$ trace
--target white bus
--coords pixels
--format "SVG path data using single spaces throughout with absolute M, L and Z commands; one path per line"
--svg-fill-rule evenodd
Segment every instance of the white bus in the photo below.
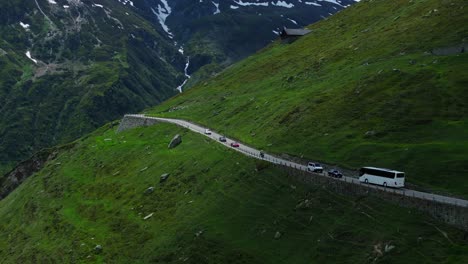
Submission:
M 385 187 L 389 187 L 400 188 L 404 187 L 405 180 L 405 176 L 404 172 L 403 172 L 381 168 L 369 167 L 364 167 L 359 170 L 359 176 L 360 174 L 359 180 L 360 182 L 381 185 Z

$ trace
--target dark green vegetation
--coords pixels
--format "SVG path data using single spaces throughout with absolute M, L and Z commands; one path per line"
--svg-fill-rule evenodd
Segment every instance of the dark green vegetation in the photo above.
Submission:
M 81 2 L 56 1 L 57 5 L 49 4 L 47 0 L 37 0 L 46 17 L 39 11 L 35 1 L 1 1 L 0 6 L 0 171 L 1 175 L 10 164 L 25 158 L 42 147 L 67 142 L 93 130 L 110 120 L 116 119 L 128 112 L 134 112 L 156 104 L 176 93 L 175 89 L 183 80 L 183 68 L 186 61 L 169 40 L 158 33 L 158 28 L 117 1 L 100 1 L 104 8 Z M 25 55 L 28 50 L 37 61 L 37 65 Z M 29 24 L 30 28 L 24 29 L 19 23 Z M 62 6 L 66 4 L 71 6 L 66 9 Z
M 309 263 L 421 263 L 464 263 L 468 261 L 468 246 L 462 232 L 429 219 L 415 211 L 396 207 L 375 199 L 344 197 L 326 191 L 319 187 L 307 187 L 288 179 L 284 172 L 268 164 L 259 163 L 203 137 L 172 125 L 160 124 L 151 127 L 135 129 L 119 134 L 109 125 L 76 142 L 23 184 L 0 203 L 0 256 L 3 263 L 70 263 L 74 262 L 113 263 Z M 167 150 L 167 144 L 176 133 L 182 134 L 184 142 L 175 149 Z M 159 182 L 162 173 L 171 173 L 164 183 Z M 102 252 L 98 253 L 94 250 L 96 245 L 102 245 Z M 395 247 L 385 253 L 385 245 Z M 152 185 L 155 191 L 144 193 Z M 275 240 L 275 233 L 280 232 L 281 236 Z
M 438 56 L 431 53 L 432 49 L 466 45 L 468 33 L 468 17 L 466 1 L 380 1 L 363 1 L 328 19 L 310 26 L 313 32 L 290 45 L 274 43 L 261 52 L 233 66 L 218 76 L 148 112 L 155 115 L 187 119 L 200 123 L 262 149 L 273 152 L 300 156 L 352 168 L 363 166 L 381 166 L 405 171 L 409 182 L 435 190 L 454 193 L 468 197 L 468 83 L 468 53 Z

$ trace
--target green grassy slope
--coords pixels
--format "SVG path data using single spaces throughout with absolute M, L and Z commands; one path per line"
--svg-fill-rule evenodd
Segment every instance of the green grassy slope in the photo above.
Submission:
M 276 43 L 230 68 L 211 80 L 149 111 L 153 115 L 188 119 L 208 126 L 268 151 L 295 155 L 352 168 L 363 166 L 381 166 L 406 171 L 408 181 L 425 187 L 458 194 L 468 197 L 468 74 L 468 57 L 466 53 L 441 56 L 431 55 L 431 49 L 460 45 L 468 40 L 468 15 L 465 1 L 381 1 L 363 1 L 328 19 L 310 26 L 313 32 L 290 45 Z
M 0 257 L 4 263 L 249 263 L 364 263 L 376 261 L 382 263 L 462 263 L 468 261 L 468 246 L 462 232 L 434 221 L 414 211 L 396 207 L 375 199 L 343 197 L 316 187 L 307 187 L 288 179 L 282 171 L 243 156 L 199 135 L 171 125 L 161 124 L 151 127 L 141 128 L 117 134 L 107 126 L 86 137 L 48 163 L 44 169 L 29 179 L 0 203 Z M 183 134 L 183 143 L 175 149 L 167 150 L 167 144 L 175 133 Z M 158 183 L 162 173 L 171 173 L 166 182 Z M 382 255 L 385 245 L 394 245 L 394 249 Z M 94 248 L 98 243 L 103 249 L 100 254 L 95 253 Z M 145 189 L 154 185 L 154 192 L 145 194 Z M 279 239 L 273 239 L 277 231 L 283 233 Z M 152 213 L 152 217 L 146 220 L 142 218 Z

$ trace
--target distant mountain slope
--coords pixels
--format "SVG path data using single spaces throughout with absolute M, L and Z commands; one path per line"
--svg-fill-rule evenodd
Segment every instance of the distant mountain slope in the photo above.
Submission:
M 277 42 L 255 55 L 233 66 L 218 76 L 148 112 L 158 115 L 188 119 L 214 128 L 263 149 L 354 168 L 365 166 L 389 167 L 407 172 L 407 182 L 429 188 L 461 194 L 468 198 L 468 87 L 468 54 L 462 51 L 467 50 L 468 18 L 466 1 L 363 1 L 328 19 L 310 26 L 312 33 L 289 45 Z
M 174 40 L 184 51 L 185 55 L 190 56 L 190 65 L 188 69 L 190 74 L 196 72 L 203 67 L 196 75 L 194 80 L 199 80 L 201 76 L 205 76 L 218 71 L 224 67 L 259 50 L 276 38 L 280 30 L 285 26 L 291 28 L 302 27 L 326 17 L 356 2 L 352 0 L 332 0 L 328 1 L 314 0 L 307 1 L 297 0 L 270 1 L 258 0 L 245 1 L 241 0 L 204 0 L 200 1 L 188 0 L 134 0 L 134 6 L 140 10 L 144 16 L 155 23 L 161 24 L 167 36 Z
M 346 197 L 325 190 L 320 186 L 306 186 L 287 177 L 286 172 L 226 148 L 202 136 L 168 124 L 158 124 L 151 127 L 139 128 L 116 134 L 115 127 L 106 126 L 65 148 L 39 172 L 31 177 L 6 198 L 0 201 L 0 257 L 3 263 L 124 263 L 257 264 L 363 263 L 419 263 L 423 257 L 425 263 L 466 263 L 468 247 L 463 231 L 437 222 L 414 210 L 395 206 L 377 198 L 359 197 Z M 183 142 L 174 149 L 168 149 L 167 144 L 175 134 L 181 134 Z M 166 181 L 161 181 L 161 174 L 170 173 Z
M 160 102 L 177 93 L 175 89 L 183 80 L 183 70 L 185 59 L 165 36 L 159 35 L 157 27 L 125 6 L 113 0 L 99 2 L 71 0 L 53 0 L 17 1 L 1 1 L 0 6 L 0 170 L 2 166 L 28 156 L 33 151 L 42 147 L 68 141 L 94 129 L 105 122 L 117 118 L 130 111 L 137 111 Z

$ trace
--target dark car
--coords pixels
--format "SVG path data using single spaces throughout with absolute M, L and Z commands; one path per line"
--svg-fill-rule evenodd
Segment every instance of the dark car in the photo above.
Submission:
M 239 147 L 239 143 L 235 142 L 233 142 L 229 145 L 231 145 L 231 147 Z
M 337 178 L 342 178 L 343 176 L 343 174 L 339 171 L 335 169 L 331 170 L 328 171 L 328 176 L 334 177 Z
M 222 142 L 226 142 L 226 140 L 227 142 L 226 137 L 222 136 L 220 138 L 219 136 L 219 141 Z

